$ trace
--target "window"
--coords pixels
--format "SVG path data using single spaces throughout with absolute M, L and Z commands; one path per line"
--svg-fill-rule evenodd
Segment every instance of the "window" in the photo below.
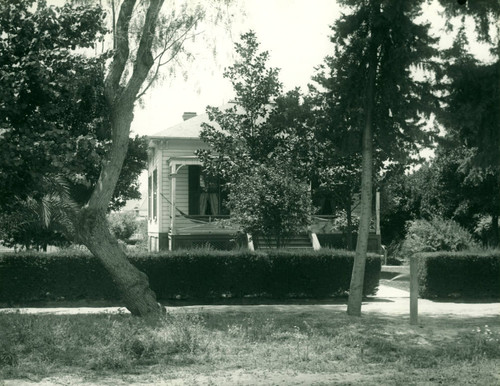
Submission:
M 150 175 L 148 178 L 148 219 L 151 220 L 152 216 L 152 178 Z
M 317 209 L 316 215 L 333 215 L 336 205 L 335 198 L 331 191 L 324 187 L 321 187 L 317 178 L 313 178 L 312 183 L 311 181 L 312 197 L 313 204 Z
M 204 215 L 208 216 L 223 215 L 229 214 L 229 210 L 225 206 L 225 202 L 227 198 L 227 192 L 220 178 L 210 177 L 202 173 L 201 166 L 197 165 L 190 165 L 188 168 L 188 188 L 189 192 L 188 203 L 188 211 L 189 215 Z
M 153 198 L 153 219 L 156 220 L 157 218 L 157 207 L 158 209 L 157 200 L 158 187 L 157 174 L 157 170 L 156 168 L 153 172 L 153 194 L 152 192 Z

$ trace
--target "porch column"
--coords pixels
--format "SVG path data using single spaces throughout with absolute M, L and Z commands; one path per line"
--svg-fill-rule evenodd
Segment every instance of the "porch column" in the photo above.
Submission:
M 171 204 L 170 219 L 170 229 L 169 234 L 170 232 L 169 243 L 169 250 L 171 251 L 173 248 L 173 242 L 172 238 L 174 233 L 175 220 L 176 208 L 176 183 L 177 171 L 176 164 L 173 162 L 170 166 L 170 178 L 171 182 L 170 187 L 170 200 Z

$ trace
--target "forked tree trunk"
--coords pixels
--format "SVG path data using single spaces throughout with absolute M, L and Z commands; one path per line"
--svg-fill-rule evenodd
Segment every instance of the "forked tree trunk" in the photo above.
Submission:
M 374 97 L 377 62 L 377 48 L 374 40 L 372 27 L 372 35 L 369 42 L 368 53 L 369 57 L 368 70 L 368 76 L 366 88 L 364 113 L 365 117 L 365 123 L 362 138 L 362 164 L 361 187 L 360 220 L 358 231 L 356 249 L 350 285 L 347 313 L 353 316 L 360 316 L 362 303 L 363 287 L 369 232 L 372 210 L 372 191 L 373 151 L 373 136 L 372 127 L 373 121 Z M 379 5 L 373 4 L 373 13 L 379 11 Z M 374 16 L 372 13 L 372 20 Z
M 78 238 L 102 263 L 118 287 L 126 306 L 132 314 L 142 316 L 161 313 L 162 308 L 158 304 L 154 293 L 150 290 L 147 276 L 132 265 L 109 230 L 106 218 L 106 212 L 119 178 L 127 151 L 135 101 L 140 90 L 154 62 L 151 50 L 159 13 L 164 0 L 150 0 L 142 28 L 141 36 L 133 65 L 133 70 L 125 86 L 122 78 L 129 59 L 129 29 L 136 0 L 124 0 L 121 5 L 116 27 L 114 56 L 106 79 L 104 93 L 109 107 L 112 130 L 112 144 L 106 158 L 103 162 L 99 178 L 87 205 L 71 217 Z

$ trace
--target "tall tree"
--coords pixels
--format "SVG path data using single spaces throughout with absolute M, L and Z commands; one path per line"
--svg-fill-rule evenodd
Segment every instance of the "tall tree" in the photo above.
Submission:
M 393 0 L 380 1 L 372 0 L 359 1 L 345 0 L 340 3 L 350 9 L 350 13 L 342 16 L 332 28 L 334 33 L 331 39 L 335 46 L 335 56 L 326 59 L 332 80 L 331 95 L 336 105 L 332 119 L 338 118 L 342 125 L 337 128 L 351 138 L 354 149 L 362 154 L 361 171 L 361 185 L 360 220 L 354 265 L 352 274 L 347 312 L 351 315 L 361 315 L 362 290 L 372 206 L 372 193 L 374 173 L 374 153 L 378 162 L 392 162 L 407 163 L 409 154 L 418 153 L 419 145 L 429 142 L 432 133 L 422 131 L 424 123 L 421 115 L 429 112 L 433 99 L 428 81 L 418 81 L 412 77 L 411 71 L 416 65 L 428 69 L 432 66 L 431 58 L 435 54 L 432 45 L 435 41 L 428 36 L 428 25 L 419 25 L 414 22 L 420 11 L 418 2 L 404 2 Z
M 200 150 L 196 153 L 202 160 L 207 173 L 224 178 L 229 191 L 228 204 L 232 212 L 232 219 L 248 233 L 268 235 L 276 239 L 278 246 L 282 246 L 287 238 L 303 230 L 310 223 L 311 202 L 306 179 L 308 175 L 311 152 L 308 142 L 311 131 L 308 124 L 310 118 L 308 102 L 304 101 L 298 90 L 282 94 L 282 85 L 278 78 L 279 69 L 266 67 L 269 56 L 268 51 L 260 52 L 256 35 L 252 31 L 241 35 L 241 43 L 235 43 L 237 59 L 234 65 L 227 68 L 224 75 L 232 83 L 236 96 L 235 104 L 225 109 L 207 107 L 209 118 L 214 123 L 204 124 L 200 137 L 211 147 L 206 150 Z
M 133 0 L 123 0 L 121 4 L 115 28 L 116 45 L 111 55 L 95 58 L 80 54 L 74 49 L 93 47 L 96 37 L 105 32 L 102 10 L 97 6 L 66 5 L 62 7 L 48 7 L 44 1 L 37 2 L 31 1 L 0 4 L 1 42 L 2 100 L 2 140 L 17 135 L 17 142 L 9 146 L 3 141 L 9 153 L 2 155 L 2 168 L 16 176 L 10 182 L 14 190 L 30 180 L 59 173 L 88 189 L 82 196 L 73 191 L 71 195 L 75 205 L 67 206 L 65 213 L 70 223 L 64 230 L 69 237 L 85 245 L 103 264 L 120 290 L 125 304 L 133 315 L 157 314 L 161 311 L 154 294 L 150 289 L 146 275 L 132 266 L 109 230 L 106 215 L 120 179 L 127 153 L 131 148 L 129 137 L 134 107 L 137 101 L 156 79 L 159 68 L 175 59 L 205 13 L 201 7 L 190 8 L 186 5 L 165 15 L 160 14 L 163 0 L 153 0 L 144 3 Z M 85 163 L 68 168 L 72 161 L 82 162 L 79 152 L 88 153 L 93 157 L 87 160 L 99 165 L 94 179 L 90 178 Z M 25 135 L 21 133 L 37 133 L 38 139 Z M 19 149 L 29 149 L 21 156 L 15 152 Z M 67 140 L 77 136 L 75 144 Z
M 440 81 L 442 106 L 437 115 L 438 120 L 444 127 L 446 133 L 440 145 L 443 149 L 439 155 L 438 164 L 456 165 L 456 175 L 461 177 L 459 186 L 461 190 L 460 203 L 454 211 L 454 216 L 463 216 L 472 224 L 470 213 L 485 214 L 491 218 L 492 244 L 500 245 L 499 223 L 500 211 L 500 37 L 500 3 L 496 1 L 486 1 L 482 0 L 468 3 L 465 8 L 442 2 L 447 16 L 461 16 L 461 21 L 449 26 L 457 31 L 453 46 L 442 53 L 444 64 Z M 469 42 L 471 38 L 490 45 L 490 59 L 483 63 L 473 56 L 473 51 Z M 475 34 L 466 33 L 465 22 L 471 18 L 475 24 Z

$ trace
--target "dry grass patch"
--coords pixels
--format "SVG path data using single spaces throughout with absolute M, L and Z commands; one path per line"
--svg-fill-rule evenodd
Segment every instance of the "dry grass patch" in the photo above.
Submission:
M 97 379 L 119 379 L 128 382 L 194 381 L 212 380 L 216 384 L 244 383 L 252 378 L 261 383 L 282 380 L 292 384 L 310 376 L 311 382 L 328 384 L 345 382 L 394 384 L 423 382 L 451 384 L 491 384 L 498 381 L 500 352 L 500 318 L 422 318 L 422 327 L 410 327 L 406 318 L 398 317 L 368 316 L 352 319 L 340 311 L 324 309 L 308 312 L 276 312 L 270 307 L 252 311 L 207 312 L 202 310 L 172 312 L 159 319 L 141 319 L 126 315 L 42 315 L 0 314 L 0 379 L 51 379 L 75 377 L 75 383 L 91 383 Z

